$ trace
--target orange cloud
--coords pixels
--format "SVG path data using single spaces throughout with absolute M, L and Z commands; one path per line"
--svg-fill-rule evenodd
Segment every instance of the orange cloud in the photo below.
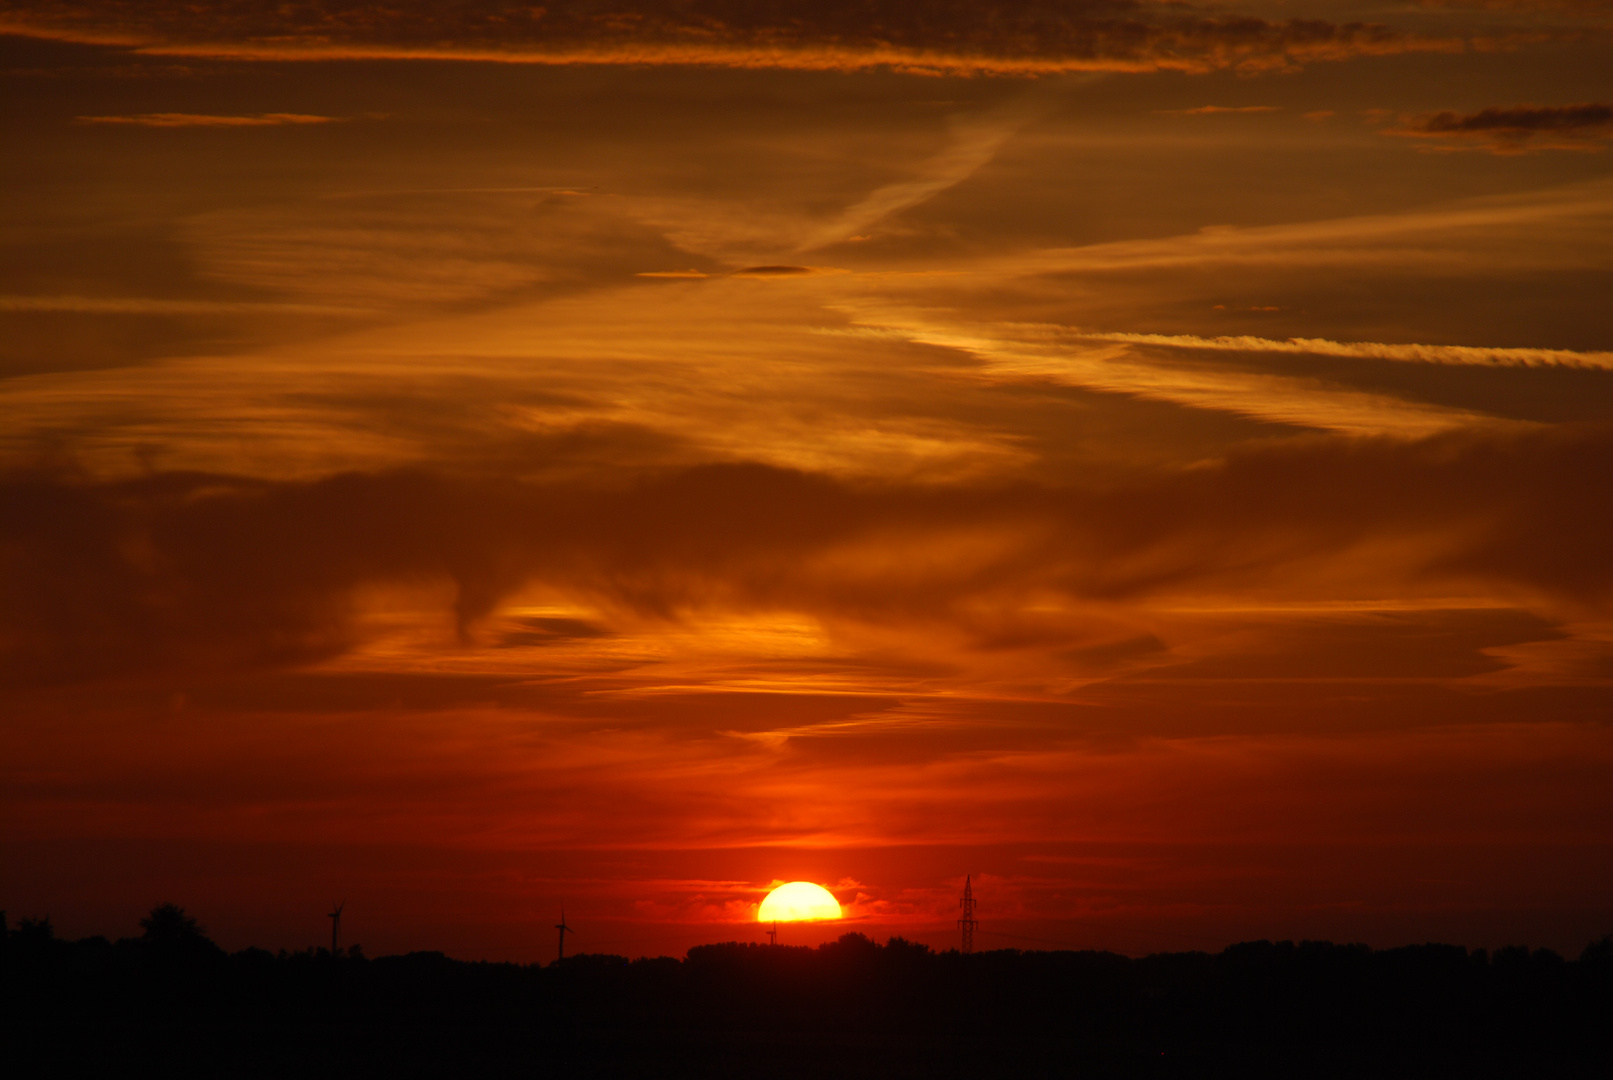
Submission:
M 916 619 L 936 643 L 955 641 L 956 662 L 991 656 L 991 641 L 1021 639 L 1034 651 L 1108 645 L 1082 609 L 1093 604 L 1288 589 L 1295 580 L 1348 573 L 1368 595 L 1459 588 L 1463 580 L 1605 614 L 1613 589 L 1603 552 L 1613 541 L 1596 487 L 1613 463 L 1606 432 L 1499 435 L 1465 433 L 1419 443 L 1350 440 L 1238 454 L 1223 466 L 1098 493 L 1019 486 L 872 487 L 752 465 L 682 470 L 626 488 L 474 481 L 414 471 L 280 484 L 201 477 L 90 483 L 60 475 L 20 475 L 9 480 L 4 641 L 13 680 L 92 678 L 127 670 L 248 670 L 332 659 L 361 646 L 369 634 L 358 602 L 367 590 L 441 580 L 452 585 L 437 618 L 471 642 L 505 603 L 535 591 L 613 616 L 546 615 L 509 625 L 503 642 L 608 644 L 613 628 L 731 617 L 740 653 L 753 612 L 798 612 L 812 636 L 838 625 L 846 643 Z
M 1096 0 L 1073 7 L 1032 0 L 997 0 L 995 4 L 806 3 L 778 8 L 715 0 L 692 4 L 637 0 L 602 14 L 589 5 L 566 3 L 537 7 L 506 2 L 390 15 L 370 5 L 334 0 L 297 9 L 263 2 L 202 9 L 98 3 L 71 8 L 42 2 L 13 8 L 3 24 L 11 32 L 133 47 L 150 54 L 265 60 L 369 59 L 437 59 L 540 64 L 660 64 L 840 71 L 886 69 L 929 75 L 1035 75 L 1085 71 L 1289 70 L 1310 62 L 1420 51 L 1457 51 L 1461 41 L 1420 38 L 1381 25 L 1296 19 L 1280 23 L 1252 17 L 1204 17 L 1127 0 Z

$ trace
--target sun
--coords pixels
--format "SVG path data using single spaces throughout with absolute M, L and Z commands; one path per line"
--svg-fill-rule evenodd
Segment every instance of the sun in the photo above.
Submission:
M 768 922 L 837 919 L 842 917 L 841 907 L 832 894 L 821 886 L 809 882 L 797 881 L 778 886 L 764 899 L 758 910 L 758 920 Z

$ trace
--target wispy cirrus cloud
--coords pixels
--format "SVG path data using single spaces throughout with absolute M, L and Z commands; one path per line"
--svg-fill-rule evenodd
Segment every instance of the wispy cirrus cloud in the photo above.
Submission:
M 74 119 L 77 123 L 91 125 L 116 125 L 161 128 L 188 128 L 192 127 L 229 128 L 313 125 L 340 122 L 345 118 L 310 114 L 288 113 L 264 113 L 244 115 L 229 115 L 169 112 L 121 115 L 81 116 Z
M 1598 179 L 1536 191 L 1469 199 L 1407 211 L 1249 227 L 1207 226 L 1193 233 L 1167 237 L 1135 239 L 1015 254 L 978 265 L 984 271 L 1024 274 L 1036 273 L 1109 272 L 1191 266 L 1277 264 L 1287 266 L 1392 263 L 1401 268 L 1437 263 L 1472 266 L 1471 244 L 1484 243 L 1488 266 L 1566 265 L 1570 258 L 1601 266 L 1607 248 L 1599 242 L 1613 213 L 1613 186 Z M 1592 236 L 1599 240 L 1593 245 L 1576 243 Z
M 1176 366 L 1138 355 L 1128 345 L 1179 344 L 1166 336 L 1139 334 L 1091 335 L 1024 326 L 969 327 L 948 325 L 921 314 L 859 312 L 859 321 L 918 343 L 960 350 L 984 361 L 984 376 L 989 379 L 1042 380 L 1233 414 L 1268 423 L 1299 426 L 1359 436 L 1423 437 L 1482 420 L 1475 413 L 1282 375 Z
M 1037 104 L 1030 100 L 1014 102 L 990 115 L 953 117 L 951 136 L 945 149 L 922 164 L 916 177 L 882 186 L 834 218 L 815 229 L 798 250 L 808 251 L 847 239 L 904 210 L 912 208 L 961 183 L 991 161 L 1003 144 L 1035 117 Z

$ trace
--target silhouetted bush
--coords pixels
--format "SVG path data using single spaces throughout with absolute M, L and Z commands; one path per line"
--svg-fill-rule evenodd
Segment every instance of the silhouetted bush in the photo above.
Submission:
M 1325 942 L 1245 942 L 1216 953 L 1168 953 L 1134 959 L 1103 952 L 939 952 L 895 937 L 882 945 L 856 933 L 814 949 L 729 943 L 694 947 L 683 961 L 582 954 L 548 966 L 460 962 L 434 951 L 367 959 L 359 949 L 223 953 L 182 909 L 164 904 L 143 921 L 140 939 L 61 941 L 47 919 L 26 920 L 5 932 L 5 1003 L 11 1053 L 59 1063 L 62 1073 L 264 1076 L 679 1076 L 857 1077 L 1010 1076 L 1182 1077 L 1613 1076 L 1606 1033 L 1613 1010 L 1613 937 L 1590 944 L 1575 962 L 1547 950 L 1501 949 L 1494 954 L 1435 944 L 1384 950 Z

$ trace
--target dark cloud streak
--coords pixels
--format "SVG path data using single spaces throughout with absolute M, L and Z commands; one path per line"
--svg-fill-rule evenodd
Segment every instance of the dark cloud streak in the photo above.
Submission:
M 159 128 L 226 128 L 309 125 L 338 122 L 344 118 L 298 113 L 264 113 L 248 115 L 232 115 L 165 112 L 124 115 L 82 116 L 76 118 L 77 123 L 95 125 L 117 125 Z
M 1467 114 L 1444 111 L 1411 118 L 1392 134 L 1416 138 L 1451 140 L 1477 140 L 1487 143 L 1491 152 L 1502 154 L 1522 153 L 1529 149 L 1594 149 L 1594 141 L 1613 136 L 1613 105 L 1591 102 L 1560 106 L 1525 105 L 1513 107 L 1491 107 Z

